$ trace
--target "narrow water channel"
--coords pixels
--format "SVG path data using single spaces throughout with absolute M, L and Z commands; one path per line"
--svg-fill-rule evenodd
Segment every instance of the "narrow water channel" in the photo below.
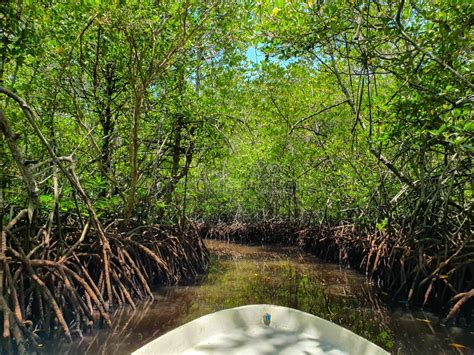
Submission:
M 134 310 L 127 308 L 118 309 L 114 316 L 114 330 L 94 330 L 81 341 L 73 344 L 58 343 L 47 345 L 44 352 L 57 354 L 128 354 L 160 335 L 176 327 L 200 316 L 223 309 L 248 304 L 266 303 L 293 307 L 337 323 L 374 342 L 395 354 L 471 354 L 474 347 L 474 329 L 443 326 L 435 315 L 421 311 L 409 312 L 404 308 L 388 307 L 364 276 L 354 271 L 345 269 L 333 264 L 324 263 L 312 256 L 303 254 L 292 248 L 270 247 L 252 247 L 213 241 L 207 241 L 212 254 L 212 260 L 208 273 L 191 285 L 161 288 L 155 295 L 155 299 L 143 302 Z

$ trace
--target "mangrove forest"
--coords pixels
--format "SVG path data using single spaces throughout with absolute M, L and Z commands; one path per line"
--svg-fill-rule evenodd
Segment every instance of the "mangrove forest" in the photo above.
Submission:
M 394 328 L 384 328 L 389 307 L 434 315 L 429 319 L 410 318 L 418 325 L 466 333 L 464 340 L 446 340 L 446 351 L 468 353 L 474 349 L 474 111 L 474 2 L 467 0 L 188 0 L 46 1 L 6 0 L 0 2 L 0 354 L 44 354 L 59 351 L 55 344 L 84 344 L 84 339 L 120 333 L 101 353 L 112 353 L 113 342 L 134 337 L 115 328 L 125 317 L 129 328 L 149 312 L 164 325 L 164 313 L 171 319 L 182 313 L 184 322 L 213 311 L 253 303 L 273 303 L 297 308 L 340 324 L 394 353 L 421 353 L 427 346 L 398 344 Z M 151 327 L 149 337 L 125 350 L 131 352 L 161 333 Z M 184 296 L 176 285 L 198 284 L 200 289 Z

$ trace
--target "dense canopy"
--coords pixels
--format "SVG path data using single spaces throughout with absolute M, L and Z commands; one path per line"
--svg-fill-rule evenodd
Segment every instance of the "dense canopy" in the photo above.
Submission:
M 401 290 L 399 296 L 425 303 L 433 291 L 444 300 L 474 287 L 473 255 L 473 216 L 474 90 L 472 44 L 473 39 L 474 5 L 472 1 L 401 0 L 393 1 L 186 0 L 182 1 L 3 1 L 1 5 L 0 122 L 0 225 L 2 229 L 2 255 L 14 259 L 5 275 L 13 277 L 3 286 L 15 290 L 24 280 L 14 273 L 20 267 L 48 279 L 45 263 L 70 260 L 83 240 L 97 250 L 105 273 L 91 276 L 106 301 L 129 300 L 126 283 L 116 291 L 107 284 L 123 276 L 108 273 L 108 261 L 126 242 L 111 236 L 108 227 L 113 224 L 121 232 L 144 226 L 186 226 L 198 220 L 208 223 L 280 223 L 304 227 L 349 225 L 377 236 L 364 259 L 393 268 Z M 142 246 L 129 244 L 129 256 L 121 255 L 140 279 L 131 250 L 137 250 L 158 263 L 151 236 Z M 21 319 L 29 319 L 10 292 L 3 289 L 3 301 Z M 65 280 L 81 284 L 72 273 Z M 80 268 L 71 268 L 76 275 L 84 275 Z M 51 300 L 51 292 L 44 290 L 44 299 Z

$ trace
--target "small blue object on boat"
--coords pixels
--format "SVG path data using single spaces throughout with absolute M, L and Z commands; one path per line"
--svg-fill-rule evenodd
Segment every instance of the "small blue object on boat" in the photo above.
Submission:
M 271 315 L 269 313 L 265 313 L 263 316 L 263 320 L 265 325 L 268 326 L 270 325 L 271 319 Z

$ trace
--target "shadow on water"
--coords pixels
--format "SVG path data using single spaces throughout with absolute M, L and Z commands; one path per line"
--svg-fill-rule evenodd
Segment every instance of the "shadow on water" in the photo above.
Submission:
M 115 311 L 113 330 L 94 330 L 80 342 L 72 344 L 58 342 L 45 346 L 45 353 L 77 354 L 128 354 L 160 335 L 178 326 L 203 315 L 220 310 L 247 304 L 267 303 L 295 308 L 329 320 L 345 327 L 394 353 L 401 354 L 450 354 L 469 353 L 474 346 L 474 337 L 472 330 L 442 326 L 435 316 L 421 312 L 409 312 L 403 309 L 388 308 L 364 276 L 354 271 L 341 268 L 337 265 L 325 263 L 309 255 L 303 255 L 293 248 L 245 246 L 213 241 L 209 241 L 208 245 L 212 253 L 212 261 L 207 274 L 190 285 L 162 288 L 155 293 L 155 299 L 144 302 L 134 310 L 123 308 Z

